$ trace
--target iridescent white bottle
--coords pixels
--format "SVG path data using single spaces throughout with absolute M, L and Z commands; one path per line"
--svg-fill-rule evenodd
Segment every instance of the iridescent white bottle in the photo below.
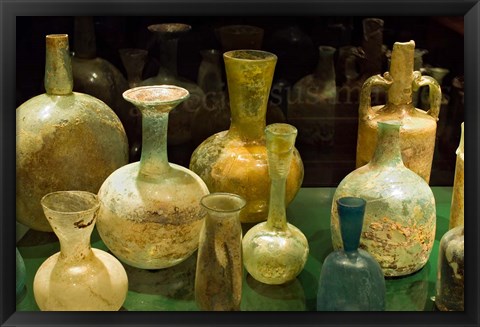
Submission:
M 125 301 L 128 289 L 128 279 L 124 268 L 120 262 L 110 254 L 100 249 L 90 248 L 90 236 L 93 230 L 99 207 L 99 201 L 95 194 L 83 191 L 61 191 L 47 194 L 42 198 L 41 202 L 45 215 L 60 241 L 60 251 L 49 257 L 36 272 L 33 283 L 33 289 L 35 300 L 41 311 L 114 311 L 119 310 Z

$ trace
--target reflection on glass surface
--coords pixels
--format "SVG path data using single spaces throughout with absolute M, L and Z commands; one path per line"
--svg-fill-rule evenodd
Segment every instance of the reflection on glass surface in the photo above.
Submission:
M 197 251 L 183 262 L 170 268 L 155 270 L 149 270 L 132 267 L 125 264 L 124 265 L 129 281 L 129 294 L 124 305 L 130 311 L 140 310 L 143 311 L 154 311 L 189 310 L 187 311 L 197 310 L 194 300 L 194 286 L 197 256 Z
M 268 285 L 255 280 L 251 275 L 247 274 L 243 287 L 241 307 L 242 311 L 306 311 L 306 305 L 304 289 L 298 279 L 294 279 L 293 281 L 286 284 L 278 285 Z

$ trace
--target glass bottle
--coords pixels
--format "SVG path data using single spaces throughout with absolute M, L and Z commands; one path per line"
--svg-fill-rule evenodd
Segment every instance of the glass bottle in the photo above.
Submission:
M 305 144 L 314 145 L 322 149 L 333 147 L 334 137 L 334 120 L 336 97 L 336 82 L 334 64 L 334 58 L 335 48 L 328 46 L 319 46 L 319 60 L 314 72 L 302 78 L 294 84 L 289 100 L 288 109 L 288 121 L 297 127 L 299 132 L 299 142 Z
M 304 289 L 298 278 L 297 278 L 290 282 L 278 285 L 270 285 L 262 283 L 254 279 L 251 275 L 247 274 L 245 278 L 244 286 L 242 296 L 241 311 L 307 311 L 305 290 Z
M 329 254 L 322 265 L 317 296 L 317 311 L 381 311 L 385 310 L 386 289 L 384 276 L 381 268 L 377 261 L 366 251 L 358 248 L 363 224 L 366 203 L 365 199 L 354 197 L 344 197 L 336 200 L 339 218 L 343 250 L 337 250 Z
M 126 71 L 129 88 L 133 88 L 139 86 L 142 81 L 143 70 L 145 66 L 147 59 L 148 55 L 148 51 L 143 49 L 133 48 L 123 48 L 119 50 L 119 54 L 124 67 Z
M 227 25 L 221 27 L 216 30 L 216 33 L 220 42 L 222 46 L 222 51 L 226 52 L 234 50 L 243 49 L 260 50 L 262 45 L 264 33 L 263 29 L 259 27 L 248 25 Z
M 141 159 L 118 169 L 105 180 L 98 193 L 101 204 L 99 212 L 97 227 L 100 236 L 107 247 L 122 261 L 134 267 L 145 269 L 158 269 L 170 267 L 187 259 L 198 248 L 198 237 L 203 219 L 200 215 L 200 199 L 209 192 L 204 182 L 193 172 L 179 165 L 168 162 L 167 151 L 167 131 L 169 112 L 180 103 L 188 98 L 189 94 L 187 90 L 176 86 L 166 85 L 137 87 L 124 92 L 125 99 L 138 107 L 142 114 L 143 139 Z
M 190 95 L 188 99 L 178 105 L 169 115 L 168 140 L 168 145 L 179 145 L 188 143 L 192 137 L 191 133 L 192 117 L 201 105 L 205 95 L 201 88 L 193 82 L 183 77 L 179 76 L 177 69 L 177 58 L 178 42 L 183 35 L 191 30 L 191 26 L 186 24 L 174 23 L 166 23 L 164 24 L 156 24 L 148 26 L 148 30 L 155 35 L 160 44 L 160 66 L 157 75 L 149 78 L 141 82 L 140 86 L 165 85 L 175 85 L 187 89 Z
M 366 18 L 362 20 L 363 34 L 361 48 L 361 55 L 356 57 L 360 69 L 357 77 L 348 80 L 340 87 L 348 92 L 348 99 L 357 104 L 360 98 L 359 94 L 363 84 L 370 76 L 380 74 L 382 70 L 382 64 L 385 51 L 383 47 L 383 34 L 384 20 L 377 18 Z M 373 86 L 371 90 L 372 98 L 374 104 L 380 104 L 384 99 L 384 93 L 378 86 Z
M 195 282 L 195 297 L 197 305 L 201 310 L 214 311 L 239 311 L 241 302 L 243 273 L 242 256 L 242 230 L 238 215 L 247 202 L 238 195 L 227 193 L 213 193 L 202 198 L 201 203 L 205 213 L 205 218 L 200 235 Z
M 286 186 L 286 180 L 291 164 L 297 131 L 294 126 L 286 124 L 272 124 L 265 127 L 269 170 L 271 182 L 268 217 L 266 222 L 261 222 L 250 229 L 245 235 L 242 242 L 243 248 L 244 266 L 253 278 L 263 283 L 273 285 L 283 284 L 293 280 L 302 270 L 307 260 L 309 249 L 308 242 L 304 234 L 295 226 L 287 222 L 285 198 Z
M 115 311 L 120 309 L 126 298 L 128 290 L 128 279 L 124 267 L 114 256 L 100 249 L 90 248 L 90 237 L 94 227 L 99 207 L 98 197 L 93 193 L 81 191 L 61 191 L 49 193 L 40 200 L 46 216 L 60 242 L 60 251 L 51 256 L 40 266 L 35 275 L 33 283 L 33 288 L 35 300 L 41 311 Z
M 464 124 L 462 121 L 461 128 L 461 137 L 459 145 L 456 151 L 456 161 L 455 172 L 451 205 L 449 225 L 449 229 L 459 226 L 464 224 Z
M 425 69 L 425 74 L 430 76 L 434 78 L 438 83 L 442 91 L 442 95 L 438 119 L 437 125 L 436 140 L 435 144 L 436 146 L 436 151 L 440 152 L 440 147 L 441 145 L 439 141 L 445 137 L 445 130 L 448 122 L 450 124 L 454 122 L 448 120 L 447 117 L 449 99 L 447 94 L 443 93 L 443 88 L 442 84 L 445 76 L 448 75 L 449 71 L 448 69 L 440 67 L 430 67 Z M 423 110 L 429 110 L 429 94 L 428 87 L 422 87 L 418 92 L 420 95 L 420 105 L 419 107 Z
M 246 207 L 240 214 L 240 222 L 258 222 L 266 219 L 268 210 L 269 184 L 267 153 L 265 140 L 266 110 L 269 92 L 273 76 L 276 59 L 275 55 L 267 52 L 254 50 L 234 50 L 224 54 L 231 111 L 231 122 L 229 130 L 220 132 L 211 136 L 199 145 L 192 154 L 190 162 L 190 169 L 199 175 L 205 182 L 211 192 L 225 192 L 237 194 L 246 199 L 247 203 Z M 293 158 L 287 179 L 286 196 L 286 204 L 290 203 L 298 191 L 303 180 L 303 165 L 298 151 L 294 150 Z
M 342 247 L 337 205 L 336 200 L 344 196 L 359 197 L 365 199 L 367 203 L 360 244 L 361 248 L 367 251 L 379 262 L 385 276 L 401 276 L 410 274 L 419 270 L 426 264 L 433 246 L 435 237 L 436 219 L 435 199 L 429 186 L 421 177 L 406 167 L 403 163 L 400 149 L 400 133 L 401 123 L 397 121 L 380 121 L 378 125 L 378 132 L 377 147 L 373 157 L 370 162 L 347 175 L 339 184 L 334 195 L 331 211 L 331 222 L 332 240 L 334 248 L 338 249 Z
M 16 109 L 16 207 L 17 221 L 35 230 L 42 231 L 53 231 L 45 217 L 39 200 L 47 193 L 59 190 L 82 190 L 96 193 L 105 179 L 115 170 L 128 162 L 128 146 L 126 134 L 121 122 L 110 107 L 103 102 L 89 95 L 72 91 L 73 85 L 70 54 L 68 48 L 68 35 L 64 34 L 46 35 L 46 56 L 45 85 L 46 93 L 32 98 Z
M 192 134 L 193 143 L 197 146 L 207 138 L 214 134 L 222 131 L 228 129 L 230 121 L 230 109 L 228 103 L 228 96 L 226 91 L 224 91 L 224 83 L 222 79 L 221 52 L 215 49 L 201 50 L 202 60 L 199 67 L 197 84 L 201 87 L 205 94 L 204 102 L 193 115 Z
M 439 250 L 437 272 L 436 290 L 435 303 L 437 308 L 442 311 L 464 311 L 464 281 L 465 277 L 464 252 L 464 227 L 463 224 L 448 230 L 442 237 L 440 241 Z
M 142 80 L 142 73 L 145 66 L 148 54 L 148 51 L 143 49 L 129 48 L 123 48 L 119 50 L 120 57 L 127 73 L 128 84 L 130 88 L 133 88 L 139 86 Z M 130 149 L 129 162 L 140 161 L 142 136 L 141 115 L 140 111 L 134 106 L 130 106 L 130 114 L 132 118 L 132 122 L 135 126 L 134 131 L 134 136 L 131 137 L 129 143 Z
M 23 292 L 25 287 L 26 273 L 26 269 L 24 261 L 20 253 L 16 247 L 16 294 L 17 302 L 21 296 Z
M 402 121 L 401 138 L 402 157 L 405 166 L 419 175 L 428 183 L 430 176 L 435 144 L 436 129 L 442 94 L 440 87 L 433 77 L 422 76 L 420 72 L 413 72 L 413 55 L 415 45 L 414 41 L 404 42 L 396 42 L 393 47 L 390 71 L 381 76 L 375 75 L 366 80 L 361 89 L 356 159 L 356 168 L 361 167 L 370 161 L 376 148 L 377 128 L 377 122 L 389 120 L 398 120 Z M 415 108 L 412 102 L 412 91 L 427 85 L 429 86 L 430 108 L 427 112 Z M 375 86 L 387 87 L 388 99 L 385 105 L 371 106 L 371 89 Z
M 74 91 L 91 95 L 103 101 L 116 113 L 123 125 L 128 139 L 130 152 L 132 152 L 132 144 L 137 144 L 141 138 L 141 133 L 139 136 L 138 116 L 138 111 L 134 108 L 132 109 L 129 103 L 122 98 L 122 93 L 128 89 L 128 83 L 120 71 L 112 64 L 108 61 L 97 56 L 95 28 L 93 17 L 89 16 L 77 16 L 74 20 L 75 31 L 74 36 L 74 50 L 72 58 L 73 88 Z

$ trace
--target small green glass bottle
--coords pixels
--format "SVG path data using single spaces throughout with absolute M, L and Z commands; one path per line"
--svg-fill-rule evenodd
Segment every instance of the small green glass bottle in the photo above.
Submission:
M 307 260 L 309 249 L 308 242 L 304 234 L 295 226 L 287 222 L 285 199 L 286 181 L 293 155 L 295 139 L 297 135 L 297 130 L 293 125 L 279 123 L 268 125 L 265 130 L 268 160 L 271 183 L 268 216 L 267 221 L 257 224 L 246 233 L 243 239 L 243 247 L 244 265 L 247 271 L 257 280 L 266 284 L 282 284 L 293 280 L 302 270 Z

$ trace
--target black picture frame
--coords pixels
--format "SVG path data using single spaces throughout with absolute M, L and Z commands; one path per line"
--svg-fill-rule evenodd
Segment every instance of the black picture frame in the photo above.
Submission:
M 411 325 L 422 326 L 447 325 L 478 326 L 480 321 L 479 304 L 478 266 L 480 249 L 478 215 L 478 146 L 480 121 L 478 116 L 480 87 L 479 76 L 480 4 L 476 1 L 441 0 L 393 1 L 334 0 L 272 1 L 235 0 L 215 1 L 198 0 L 114 1 L 58 1 L 36 0 L 25 1 L 3 0 L 0 4 L 1 20 L 0 67 L 1 72 L 0 97 L 2 101 L 0 127 L 2 147 L 0 165 L 1 194 L 0 203 L 2 214 L 0 233 L 0 251 L 2 268 L 0 272 L 0 321 L 3 326 L 160 326 L 177 325 L 188 326 L 205 325 L 212 326 L 235 325 L 283 325 L 304 326 Z M 79 313 L 67 312 L 15 312 L 14 290 L 15 198 L 15 95 L 14 82 L 16 74 L 15 21 L 17 16 L 68 16 L 91 15 L 95 16 L 138 15 L 148 16 L 152 14 L 170 16 L 183 15 L 207 16 L 218 15 L 232 16 L 241 15 L 305 16 L 311 15 L 392 16 L 446 16 L 463 15 L 465 24 L 465 109 L 466 130 L 465 135 L 467 153 L 465 189 L 466 260 L 465 311 L 452 313 L 432 312 L 339 313 L 335 312 L 276 313 L 218 312 L 152 312 Z

